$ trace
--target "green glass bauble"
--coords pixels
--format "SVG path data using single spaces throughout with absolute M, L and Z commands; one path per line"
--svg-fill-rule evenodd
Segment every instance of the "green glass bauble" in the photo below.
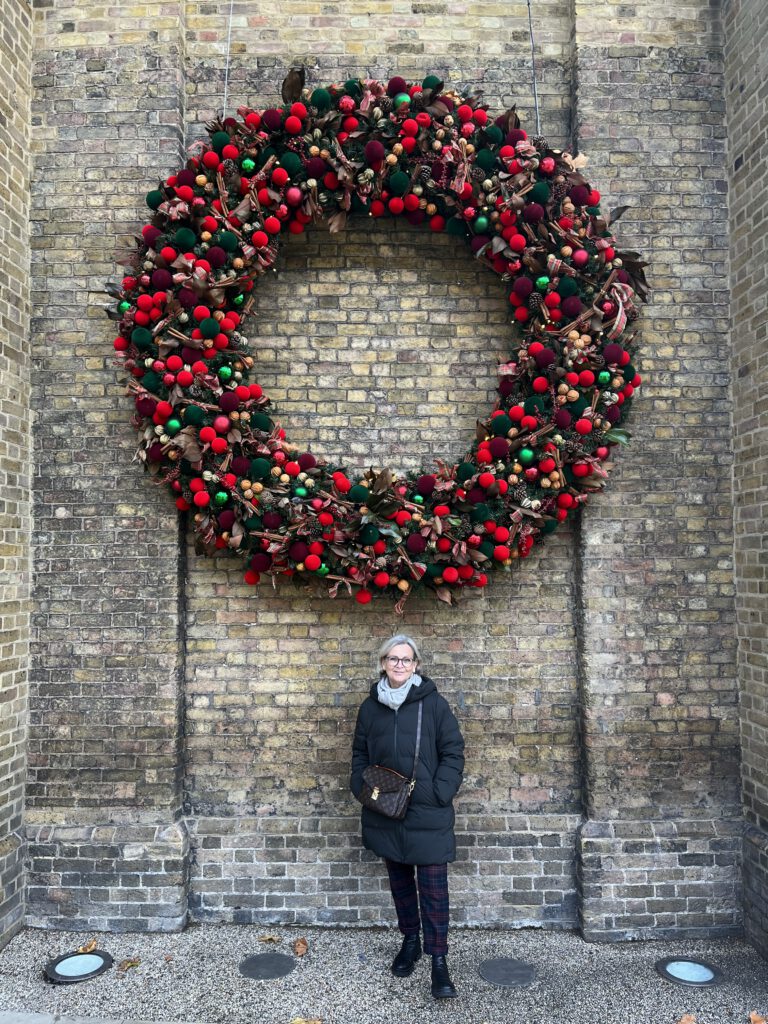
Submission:
M 328 566 L 323 562 L 317 571 L 317 575 L 321 576 L 325 576 L 329 574 L 330 570 Z
M 550 283 L 550 279 L 547 275 L 542 275 L 537 278 L 535 284 L 538 291 L 545 293 Z
M 598 375 L 598 382 L 601 386 L 605 386 L 609 384 L 611 380 L 611 375 L 609 371 L 603 370 Z
M 171 418 L 166 422 L 165 427 L 166 432 L 173 437 L 181 429 L 182 425 L 180 421 L 175 418 Z
M 481 233 L 485 232 L 489 226 L 489 221 L 487 217 L 482 215 L 478 216 L 474 222 L 474 227 L 476 232 Z
M 294 493 L 299 497 L 306 497 L 307 493 L 308 493 L 306 488 L 302 486 L 298 486 L 294 489 Z
M 256 166 L 255 161 L 248 157 L 242 160 L 241 164 L 242 170 L 249 174 L 255 170 Z
M 517 453 L 518 461 L 523 465 L 530 465 L 533 461 L 535 457 L 534 451 L 528 447 L 524 447 Z
M 419 504 L 423 504 L 424 500 L 423 496 L 421 495 L 415 495 L 413 499 L 415 503 Z
M 411 100 L 409 93 L 399 93 L 394 97 L 393 102 L 393 106 L 395 110 L 402 106 L 410 104 Z
M 231 378 L 233 373 L 233 369 L 229 366 L 223 365 L 225 366 L 220 367 L 217 374 L 218 378 L 223 382 L 228 382 Z
M 233 304 L 237 305 L 241 305 L 244 301 L 244 297 L 242 294 L 235 296 L 233 300 Z
M 226 504 L 229 498 L 228 492 L 223 491 L 217 491 L 214 497 L 214 501 L 216 505 L 222 506 Z
M 123 313 L 128 311 L 131 307 L 131 303 L 123 299 L 118 306 L 118 310 Z

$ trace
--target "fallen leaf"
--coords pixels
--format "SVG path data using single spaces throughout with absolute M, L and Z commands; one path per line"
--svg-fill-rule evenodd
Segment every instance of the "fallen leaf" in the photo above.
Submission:
M 137 958 L 126 958 L 117 965 L 117 970 L 118 976 L 124 976 L 128 970 L 139 966 L 141 961 Z
M 173 956 L 167 954 L 163 956 L 166 963 L 170 963 L 173 962 L 174 958 Z
M 322 1024 L 322 1020 L 319 1018 L 307 1018 L 299 1017 L 292 1020 L 291 1024 Z
M 750 1014 L 750 1024 L 767 1024 L 768 1018 L 760 1014 L 756 1011 L 752 1011 Z
M 686 1013 L 678 1022 L 678 1024 L 696 1024 L 696 1016 L 692 1014 Z
M 265 943 L 279 943 L 280 939 L 276 936 L 272 935 L 265 935 L 259 936 L 258 941 Z
M 89 953 L 97 948 L 97 939 L 93 939 L 85 945 L 78 948 L 78 953 Z
M 296 940 L 293 945 L 293 950 L 296 956 L 301 957 L 307 953 L 308 949 L 308 941 L 303 937 Z

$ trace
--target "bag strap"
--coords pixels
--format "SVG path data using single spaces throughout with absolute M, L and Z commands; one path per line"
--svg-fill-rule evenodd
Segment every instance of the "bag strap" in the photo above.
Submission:
M 416 743 L 412 776 L 412 780 L 415 781 L 419 756 L 422 724 L 422 714 L 423 702 L 421 699 L 418 703 L 418 718 Z

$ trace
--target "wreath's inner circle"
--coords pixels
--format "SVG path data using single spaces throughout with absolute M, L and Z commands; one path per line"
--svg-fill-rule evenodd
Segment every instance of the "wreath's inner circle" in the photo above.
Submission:
M 255 361 L 252 374 L 275 404 L 274 418 L 288 430 L 291 442 L 331 462 L 355 469 L 390 467 L 395 472 L 434 470 L 436 459 L 458 462 L 473 445 L 477 417 L 494 407 L 498 382 L 497 365 L 505 350 L 509 328 L 508 302 L 497 277 L 470 256 L 463 242 L 445 235 L 437 236 L 402 223 L 382 222 L 359 216 L 350 218 L 345 231 L 332 236 L 323 224 L 290 241 L 281 252 L 277 273 L 260 281 L 247 331 Z

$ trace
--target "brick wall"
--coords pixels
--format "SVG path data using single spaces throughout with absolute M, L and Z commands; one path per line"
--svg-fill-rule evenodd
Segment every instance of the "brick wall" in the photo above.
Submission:
M 252 591 L 233 559 L 202 560 L 179 542 L 170 503 L 130 463 L 129 410 L 114 380 L 98 295 L 82 299 L 96 278 L 114 273 L 110 250 L 142 224 L 141 197 L 157 176 L 179 168 L 183 135 L 189 143 L 223 103 L 228 0 L 203 4 L 137 6 L 102 25 L 100 8 L 37 10 L 35 227 L 36 233 L 38 467 L 37 628 L 30 758 L 31 922 L 69 927 L 174 927 L 185 918 L 186 868 L 172 871 L 157 919 L 137 912 L 142 871 L 121 871 L 126 852 L 141 847 L 145 882 L 166 862 L 189 861 L 189 913 L 198 920 L 370 923 L 392 920 L 380 865 L 360 851 L 355 807 L 346 792 L 351 728 L 380 640 L 403 627 L 423 640 L 427 666 L 455 708 L 468 741 L 467 779 L 458 803 L 459 850 L 452 886 L 456 922 L 581 927 L 589 938 L 729 933 L 739 928 L 738 755 L 732 573 L 722 56 L 719 25 L 708 5 L 697 1 L 670 23 L 665 5 L 535 5 L 543 130 L 560 146 L 576 125 L 608 205 L 631 204 L 618 234 L 651 256 L 654 297 L 644 321 L 646 389 L 638 401 L 633 448 L 578 526 L 555 536 L 525 565 L 453 611 L 423 597 L 411 600 L 402 621 L 374 605 L 365 611 L 285 587 Z M 505 302 L 497 282 L 446 240 L 395 225 L 354 223 L 340 239 L 316 229 L 289 245 L 278 276 L 260 285 L 251 336 L 265 384 L 292 439 L 358 466 L 384 461 L 402 469 L 459 454 L 492 397 L 494 367 L 505 346 Z M 438 5 L 348 7 L 338 16 L 311 3 L 235 5 L 228 105 L 273 103 L 290 62 L 305 62 L 312 84 L 363 74 L 443 75 L 453 86 L 482 87 L 493 110 L 516 101 L 533 128 L 527 18 L 490 3 L 469 20 Z
M 111 337 L 104 315 L 104 281 L 118 275 L 114 252 L 129 245 L 137 228 L 137 203 L 156 178 L 181 159 L 183 137 L 183 9 L 176 4 L 154 4 L 110 10 L 88 3 L 73 9 L 45 3 L 35 7 L 34 99 L 32 125 L 35 166 L 32 191 L 34 316 L 33 329 L 36 466 L 35 491 L 35 603 L 27 813 L 33 839 L 29 894 L 31 919 L 71 921 L 76 905 L 81 917 L 101 921 L 121 915 L 118 904 L 107 910 L 94 904 L 92 874 L 104 854 L 100 839 L 88 855 L 83 834 L 74 839 L 67 829 L 117 822 L 136 828 L 136 843 L 144 842 L 143 826 L 171 827 L 180 807 L 182 645 L 179 614 L 179 530 L 173 509 L 131 461 L 134 449 L 129 410 L 109 352 Z M 50 878 L 59 870 L 64 874 L 38 906 L 39 877 Z M 145 854 L 162 870 L 161 841 Z M 38 824 L 46 825 L 44 852 L 37 847 Z M 176 884 L 176 902 L 186 900 L 184 886 Z M 123 889 L 115 874 L 115 893 Z
M 768 192 L 768 174 L 762 140 L 768 127 L 768 91 L 766 87 L 766 56 L 759 37 L 768 27 L 768 11 L 759 0 L 733 0 L 726 4 L 726 95 L 728 100 L 732 311 L 732 365 L 734 400 L 734 456 L 735 575 L 737 587 L 738 671 L 741 697 L 743 798 L 747 827 L 744 850 L 745 927 L 748 936 L 765 954 L 768 950 L 768 732 L 764 723 L 768 694 L 768 616 L 765 596 L 768 579 L 765 518 L 768 505 L 768 473 L 760 461 L 768 451 L 768 419 L 764 394 L 768 383 L 768 317 L 765 309 L 768 280 L 765 264 L 765 197 Z
M 31 89 L 29 69 L 31 57 L 31 12 L 24 0 L 0 0 L 0 126 L 0 200 L 0 496 L 0 583 L 3 593 L 0 609 L 0 947 L 21 926 L 23 918 L 23 868 L 24 846 L 22 826 L 25 767 L 24 744 L 27 706 L 30 597 L 31 474 L 30 429 L 30 363 L 28 341 L 30 306 L 29 271 L 29 132 Z

